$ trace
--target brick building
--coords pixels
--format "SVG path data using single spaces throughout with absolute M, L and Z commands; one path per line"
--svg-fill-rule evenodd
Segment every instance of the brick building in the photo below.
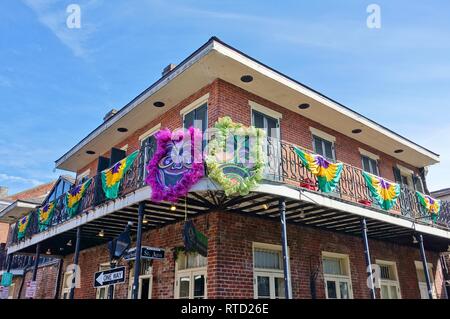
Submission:
M 40 231 L 34 211 L 24 238 L 18 239 L 15 225 L 8 254 L 46 254 L 61 261 L 60 275 L 49 275 L 44 284 L 37 268 L 35 272 L 39 298 L 83 298 L 107 298 L 109 286 L 94 287 L 94 273 L 111 268 L 107 243 L 118 236 L 131 223 L 132 246 L 139 245 L 162 248 L 166 252 L 163 260 L 142 258 L 136 268 L 133 260 L 119 259 L 118 264 L 126 267 L 125 282 L 114 286 L 114 299 L 131 298 L 137 274 L 136 295 L 141 298 L 360 298 L 403 298 L 446 298 L 447 265 L 445 256 L 450 244 L 450 205 L 443 201 L 439 214 L 433 217 L 421 206 L 416 193 L 429 194 L 425 174 L 427 167 L 439 162 L 438 155 L 353 111 L 337 102 L 259 62 L 214 37 L 179 64 L 165 69 L 161 78 L 119 111 L 108 114 L 101 125 L 56 161 L 56 167 L 77 173 L 77 185 L 88 185 L 75 216 L 68 214 L 66 194 L 55 199 L 56 212 L 48 228 Z M 151 188 L 144 183 L 145 167 L 155 153 L 155 135 L 161 128 L 188 128 L 193 125 L 204 131 L 225 116 L 229 116 L 234 122 L 263 129 L 268 137 L 264 145 L 265 163 L 264 178 L 244 196 L 226 196 L 222 188 L 207 175 L 176 203 L 151 201 Z M 330 192 L 320 191 L 317 178 L 295 154 L 296 147 L 318 154 L 332 163 L 342 163 L 342 175 L 337 188 Z M 135 151 L 139 151 L 138 158 L 122 179 L 118 198 L 106 199 L 102 189 L 101 173 Z M 387 210 L 378 205 L 363 178 L 363 170 L 399 186 L 399 195 L 393 208 Z M 207 237 L 207 252 L 186 250 L 183 236 L 186 220 L 192 221 L 197 231 Z M 375 271 L 376 289 L 369 289 L 367 269 L 369 264 Z M 74 263 L 78 265 L 76 289 L 70 286 Z

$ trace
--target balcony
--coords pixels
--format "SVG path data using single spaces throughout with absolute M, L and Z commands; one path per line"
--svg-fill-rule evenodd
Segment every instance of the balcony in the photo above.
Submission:
M 401 186 L 401 194 L 392 210 L 386 211 L 376 205 L 366 185 L 361 169 L 344 163 L 340 182 L 334 192 L 322 195 L 341 201 L 348 202 L 365 207 L 381 214 L 392 214 L 419 223 L 446 230 L 450 229 L 450 203 L 443 200 L 439 216 L 433 221 L 430 216 L 422 207 L 417 198 L 415 191 L 405 186 Z M 297 189 L 301 189 L 307 192 L 319 193 L 317 177 L 308 171 L 294 151 L 295 145 L 288 142 L 268 139 L 267 144 L 267 156 L 268 154 L 265 183 L 285 184 Z M 146 163 L 144 161 L 152 151 L 149 145 L 141 148 L 138 156 L 133 166 L 125 175 L 119 190 L 119 198 L 146 186 L 144 180 Z M 82 200 L 76 215 L 86 212 L 107 202 L 101 187 L 101 175 L 94 177 Z M 55 201 L 55 213 L 47 228 L 51 228 L 70 219 L 64 203 L 64 194 Z M 37 211 L 32 211 L 30 223 L 23 240 L 30 238 L 39 232 Z M 10 230 L 10 244 L 18 244 L 16 224 Z

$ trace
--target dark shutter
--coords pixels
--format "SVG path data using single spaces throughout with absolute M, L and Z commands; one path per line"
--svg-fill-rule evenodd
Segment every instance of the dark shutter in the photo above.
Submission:
M 192 125 L 193 127 L 195 115 L 195 110 L 186 114 L 184 118 L 184 128 L 189 129 Z
M 395 180 L 395 182 L 400 183 L 398 184 L 403 184 L 402 182 L 402 178 L 400 169 L 399 168 L 394 166 L 393 168 L 393 172 Z
M 110 164 L 111 166 L 118 162 L 126 157 L 126 151 L 116 148 L 112 148 L 111 151 L 111 157 Z
M 423 186 L 423 190 L 425 194 L 430 195 L 430 193 L 427 185 L 425 173 L 425 168 L 420 168 L 419 171 Z
M 205 132 L 207 128 L 207 104 L 205 104 L 195 110 L 195 120 L 193 121 L 201 121 L 201 127 L 198 127 L 196 128 L 201 129 L 202 132 Z M 199 125 L 194 122 L 197 126 L 199 126 Z

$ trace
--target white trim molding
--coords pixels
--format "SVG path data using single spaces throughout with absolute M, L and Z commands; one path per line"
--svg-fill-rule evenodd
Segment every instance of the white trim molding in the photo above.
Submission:
M 210 94 L 208 93 L 204 95 L 192 102 L 181 110 L 180 111 L 180 115 L 183 116 L 185 115 L 191 111 L 201 106 L 206 103 L 208 103 L 209 96 Z
M 161 123 L 158 124 L 147 131 L 138 137 L 140 142 L 145 139 L 152 135 L 161 128 Z
M 264 114 L 268 116 L 278 120 L 282 119 L 282 114 L 269 108 L 250 100 L 249 99 L 249 104 L 252 112 L 254 110 L 256 111 Z
M 411 175 L 415 175 L 413 170 L 407 168 L 399 164 L 397 164 L 397 168 L 402 172 L 400 173 Z
M 375 154 L 365 150 L 361 148 L 358 148 L 360 154 L 374 160 L 379 161 L 380 159 L 380 157 L 379 156 Z
M 312 134 L 313 135 L 326 140 L 330 142 L 336 143 L 336 137 L 332 135 L 322 131 L 313 127 L 311 127 L 309 128 Z

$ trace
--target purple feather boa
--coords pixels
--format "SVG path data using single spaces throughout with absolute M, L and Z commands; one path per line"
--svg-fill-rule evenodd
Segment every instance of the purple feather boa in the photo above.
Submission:
M 201 144 L 202 138 L 202 134 L 200 130 L 193 127 L 189 127 L 188 132 L 180 130 L 172 132 L 168 129 L 162 129 L 155 135 L 157 142 L 157 149 L 152 159 L 149 163 L 147 167 L 148 174 L 145 181 L 152 189 L 152 194 L 151 199 L 157 202 L 164 201 L 173 202 L 177 202 L 179 198 L 185 196 L 193 185 L 197 183 L 204 175 L 204 167 L 201 150 L 194 152 L 194 157 L 191 169 L 174 185 L 170 186 L 162 185 L 158 180 L 159 163 L 162 158 L 167 155 L 167 146 L 170 141 L 178 142 L 184 139 L 186 134 L 189 134 L 191 139 L 191 149 L 195 149 L 195 142 Z

